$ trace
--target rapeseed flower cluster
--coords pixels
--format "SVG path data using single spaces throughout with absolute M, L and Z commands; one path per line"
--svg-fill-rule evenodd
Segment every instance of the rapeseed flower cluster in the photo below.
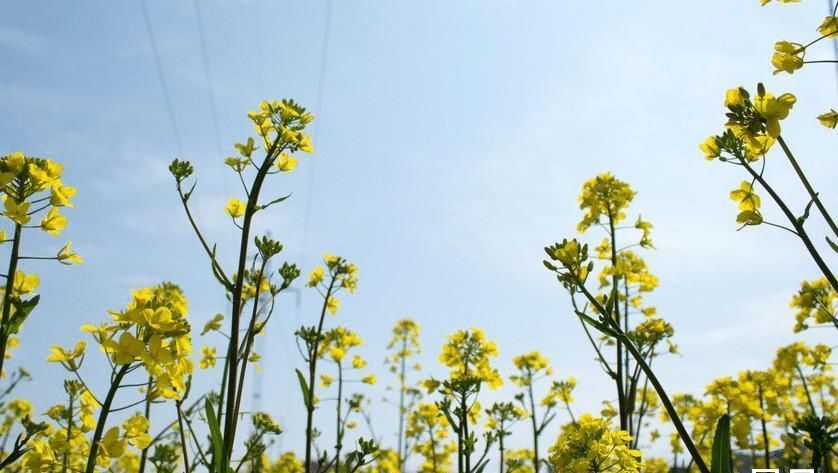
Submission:
M 112 364 L 118 367 L 142 366 L 149 376 L 155 379 L 154 388 L 147 394 L 150 399 L 160 397 L 177 400 L 182 397 L 187 388 L 186 383 L 194 368 L 192 358 L 191 327 L 186 318 L 188 307 L 187 301 L 179 287 L 171 283 L 163 283 L 156 286 L 133 291 L 132 300 L 122 311 L 110 311 L 112 321 L 96 326 L 87 324 L 81 328 L 92 335 Z M 83 351 L 75 350 L 71 352 L 61 351 L 68 356 L 52 356 L 50 361 L 60 362 L 70 369 Z
M 605 473 L 609 472 L 632 473 L 639 473 L 641 469 L 641 452 L 630 447 L 631 436 L 625 431 L 613 429 L 607 420 L 587 414 L 583 414 L 579 417 L 578 421 L 564 426 L 561 433 L 549 452 L 551 465 L 558 471 L 573 473 Z

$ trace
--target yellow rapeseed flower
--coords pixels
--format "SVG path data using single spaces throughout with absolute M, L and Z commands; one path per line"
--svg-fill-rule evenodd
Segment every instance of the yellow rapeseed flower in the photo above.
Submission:
M 68 241 L 59 251 L 56 256 L 57 260 L 61 263 L 66 265 L 79 264 L 83 263 L 84 259 L 73 250 L 71 248 L 72 241 Z
M 20 225 L 25 225 L 29 222 L 31 218 L 28 214 L 30 206 L 30 202 L 22 202 L 18 203 L 15 199 L 8 197 L 4 194 L 3 197 L 5 210 L 4 215 L 11 220 Z
M 17 270 L 14 279 L 14 289 L 16 294 L 20 295 L 27 294 L 34 291 L 38 288 L 40 281 L 38 275 L 33 273 L 27 274 L 22 271 Z
M 282 153 L 279 157 L 276 162 L 276 167 L 282 172 L 290 172 L 298 166 L 298 160 L 294 157 L 290 156 L 284 153 Z
M 831 110 L 817 117 L 819 121 L 823 126 L 828 128 L 835 129 L 838 125 L 838 111 L 831 109 Z
M 817 31 L 822 35 L 828 38 L 838 38 L 838 17 L 834 16 L 827 16 L 819 26 Z
M 202 346 L 201 351 L 202 357 L 199 363 L 200 370 L 207 369 L 215 366 L 216 362 L 216 347 Z
M 710 136 L 699 146 L 700 150 L 704 153 L 706 160 L 712 160 L 720 156 L 721 152 L 716 136 Z
M 757 95 L 754 101 L 754 108 L 766 121 L 766 130 L 769 136 L 776 138 L 780 135 L 781 130 L 779 122 L 788 117 L 790 111 L 796 101 L 796 97 L 789 93 L 785 93 L 777 97 L 770 93 L 766 93 L 763 95 Z
M 774 75 L 779 74 L 781 72 L 786 72 L 790 74 L 803 67 L 804 61 L 805 47 L 798 43 L 794 43 L 786 41 L 777 41 L 774 47 L 775 51 L 772 57 L 772 64 L 775 68 Z
M 238 218 L 244 215 L 246 211 L 246 203 L 238 199 L 239 198 L 232 197 L 228 201 L 225 207 L 225 212 L 233 218 Z
M 62 229 L 66 228 L 67 220 L 63 215 L 61 215 L 57 207 L 52 207 L 45 216 L 40 223 L 40 226 L 42 230 L 55 236 L 59 235 Z

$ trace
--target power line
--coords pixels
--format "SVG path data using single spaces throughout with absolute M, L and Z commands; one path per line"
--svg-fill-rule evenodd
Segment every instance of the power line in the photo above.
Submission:
M 318 83 L 315 105 L 315 115 L 316 119 L 314 123 L 313 136 L 313 142 L 316 151 L 320 136 L 319 131 L 321 127 L 322 120 L 320 116 L 322 109 L 322 104 L 325 86 L 326 70 L 328 61 L 329 41 L 330 43 L 333 0 L 326 0 L 326 8 L 323 37 L 321 53 L 320 72 L 320 77 Z M 308 175 L 308 187 L 306 195 L 306 200 L 303 227 L 303 233 L 301 249 L 303 263 L 307 254 L 308 238 L 310 228 L 313 198 L 316 170 L 316 160 L 312 160 Z
M 179 157 L 183 158 L 184 154 L 181 136 L 177 124 L 165 76 L 150 18 L 147 8 L 145 0 L 140 0 L 140 2 L 147 33 L 155 61 L 158 78 L 160 83 L 164 98 L 165 105 L 167 110 L 175 141 Z
M 211 115 L 215 137 L 216 146 L 219 157 L 222 155 L 222 147 L 220 137 L 220 129 L 217 111 L 215 101 L 215 96 L 212 78 L 210 73 L 209 60 L 205 38 L 205 33 L 199 0 L 194 0 L 199 37 L 199 41 L 201 50 L 204 69 L 205 78 L 207 85 L 209 96 L 209 102 Z

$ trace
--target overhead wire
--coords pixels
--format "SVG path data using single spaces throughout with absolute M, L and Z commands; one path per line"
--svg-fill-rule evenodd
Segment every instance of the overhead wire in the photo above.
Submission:
M 212 77 L 210 72 L 209 59 L 206 42 L 206 38 L 202 12 L 200 5 L 200 0 L 194 0 L 194 5 L 196 12 L 196 16 L 203 67 L 209 95 L 209 105 L 215 138 L 216 150 L 220 158 L 222 155 L 222 147 L 220 135 L 220 127 L 216 104 L 215 92 Z
M 142 12 L 147 34 L 154 58 L 157 73 L 163 95 L 165 106 L 167 111 L 175 142 L 178 154 L 180 158 L 184 157 L 183 145 L 180 132 L 177 123 L 171 99 L 167 82 L 165 76 L 155 36 L 145 0 L 140 0 Z
M 325 17 L 320 59 L 320 75 L 317 87 L 314 113 L 315 117 L 313 129 L 313 144 L 316 152 L 321 137 L 323 100 L 324 96 L 328 59 L 329 45 L 331 36 L 333 0 L 326 0 Z M 302 259 L 304 263 L 308 252 L 308 242 L 310 231 L 316 173 L 316 161 L 312 160 L 309 169 L 304 213 L 302 243 L 301 245 Z

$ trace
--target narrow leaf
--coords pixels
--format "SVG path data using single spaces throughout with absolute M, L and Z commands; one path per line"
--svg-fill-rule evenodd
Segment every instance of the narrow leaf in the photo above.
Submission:
M 732 473 L 730 438 L 730 417 L 726 414 L 719 418 L 716 429 L 712 448 L 711 473 Z
M 213 449 L 213 470 L 219 473 L 223 471 L 221 467 L 226 461 L 224 453 L 225 449 L 218 419 L 216 415 L 210 399 L 205 399 L 205 413 L 207 418 L 207 422 L 210 430 L 210 438 Z
M 304 376 L 298 368 L 296 372 L 306 408 L 310 410 L 311 406 L 310 391 Z
M 15 312 L 9 320 L 9 324 L 6 328 L 6 336 L 14 335 L 19 332 L 20 328 L 31 312 L 38 304 L 40 299 L 40 295 L 37 295 L 32 298 L 27 300 L 12 302 L 15 308 Z
M 286 195 L 278 198 L 271 201 L 266 204 L 259 206 L 259 210 L 263 210 L 274 204 L 280 203 L 289 198 L 292 194 L 290 194 L 290 193 Z

